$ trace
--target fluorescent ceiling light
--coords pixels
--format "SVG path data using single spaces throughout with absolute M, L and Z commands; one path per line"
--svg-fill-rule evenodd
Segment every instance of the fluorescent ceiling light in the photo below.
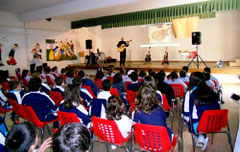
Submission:
M 158 23 L 152 24 L 146 24 L 140 26 L 142 27 L 155 26 L 162 25 L 160 24 L 171 25 L 173 23 L 171 22 L 166 22 L 162 23 Z

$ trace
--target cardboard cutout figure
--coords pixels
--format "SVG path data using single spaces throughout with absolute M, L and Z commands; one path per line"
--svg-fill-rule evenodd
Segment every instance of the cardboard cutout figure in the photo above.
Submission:
M 14 47 L 10 50 L 9 55 L 9 60 L 7 62 L 8 65 L 16 65 L 17 63 L 15 59 L 14 58 L 15 54 L 15 50 L 18 48 L 18 44 L 14 44 Z
M 41 50 L 40 45 L 41 44 L 37 43 L 36 44 L 32 51 L 33 57 L 34 58 L 38 57 L 39 58 L 41 59 L 42 57 L 41 56 L 42 48 Z

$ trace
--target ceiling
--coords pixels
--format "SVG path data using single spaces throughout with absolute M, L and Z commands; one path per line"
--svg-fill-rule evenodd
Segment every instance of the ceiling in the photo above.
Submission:
M 207 0 L 0 0 L 0 10 L 3 11 L 15 13 L 21 22 L 28 22 L 35 21 L 48 18 L 58 19 L 62 20 L 73 21 L 91 18 L 111 15 L 124 13 L 150 9 L 165 7 L 185 4 L 205 1 Z
M 74 0 L 0 0 L 0 10 L 9 12 L 18 13 L 22 13 L 35 10 L 44 8 L 54 6 L 60 4 L 67 3 L 65 2 L 76 1 Z

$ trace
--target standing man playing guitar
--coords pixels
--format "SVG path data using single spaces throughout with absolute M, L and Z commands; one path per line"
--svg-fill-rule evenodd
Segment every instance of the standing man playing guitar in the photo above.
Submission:
M 124 39 L 122 36 L 121 41 L 119 41 L 117 45 L 118 49 L 118 50 L 120 53 L 120 66 L 123 66 L 121 65 L 125 66 L 126 56 L 126 47 L 130 46 L 129 45 L 129 41 L 124 41 Z

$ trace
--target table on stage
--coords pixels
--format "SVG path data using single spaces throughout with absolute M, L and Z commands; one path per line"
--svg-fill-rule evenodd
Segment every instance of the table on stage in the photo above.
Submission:
M 188 56 L 190 55 L 190 51 L 188 50 L 180 50 L 178 51 L 179 55 L 179 59 L 180 63 L 181 66 L 183 62 L 181 61 L 188 61 Z

